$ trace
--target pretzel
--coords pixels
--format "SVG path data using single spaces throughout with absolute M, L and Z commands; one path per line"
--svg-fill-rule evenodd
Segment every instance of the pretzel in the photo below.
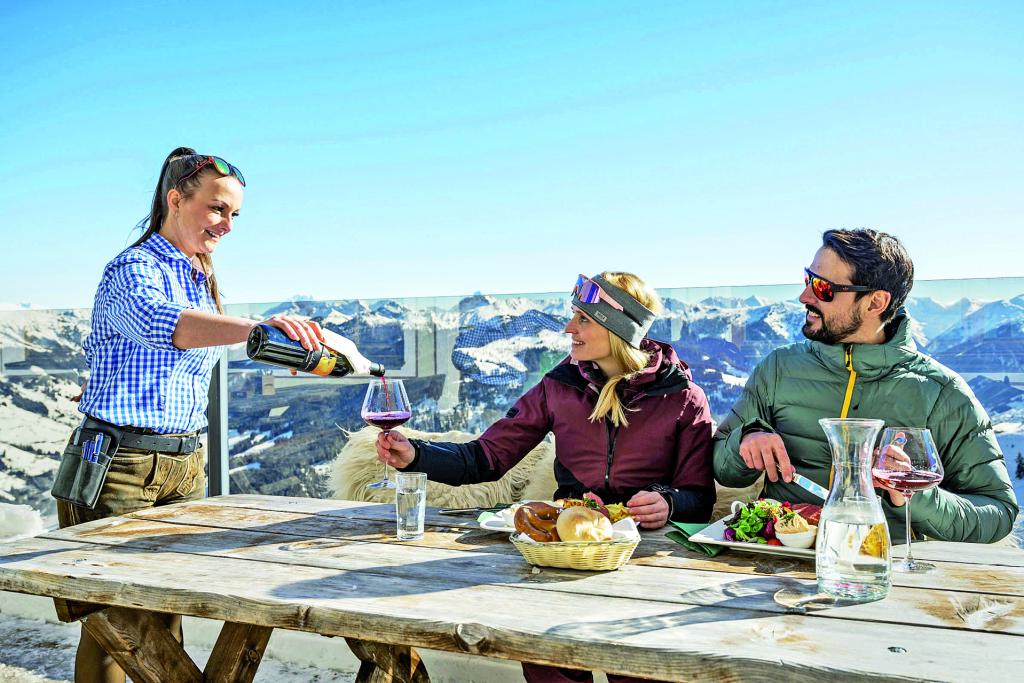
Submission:
M 560 510 L 556 507 L 540 502 L 531 502 L 520 506 L 514 517 L 514 524 L 517 531 L 525 534 L 534 540 L 541 542 L 551 542 L 560 540 L 556 528 L 556 523 Z

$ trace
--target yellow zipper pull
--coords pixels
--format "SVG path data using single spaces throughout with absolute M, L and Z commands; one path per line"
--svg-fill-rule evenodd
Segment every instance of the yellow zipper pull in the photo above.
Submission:
M 842 407 L 840 418 L 847 418 L 852 399 L 852 396 L 857 374 L 853 367 L 852 354 L 852 345 L 845 345 L 845 366 L 849 373 L 849 378 Z M 831 489 L 834 477 L 834 467 L 831 467 L 829 477 L 829 488 Z
M 848 415 L 857 374 L 853 367 L 852 354 L 852 345 L 845 346 L 845 365 L 850 374 L 843 403 L 840 417 L 845 419 Z

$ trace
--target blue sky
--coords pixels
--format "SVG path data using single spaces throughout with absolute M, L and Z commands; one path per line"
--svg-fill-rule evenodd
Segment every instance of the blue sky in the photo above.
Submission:
M 161 162 L 170 149 L 182 144 L 223 156 L 243 169 L 249 182 L 241 218 L 214 256 L 222 286 L 231 302 L 275 301 L 301 293 L 324 299 L 566 290 L 580 271 L 633 270 L 659 288 L 797 282 L 827 227 L 870 226 L 896 233 L 909 245 L 920 279 L 1024 275 L 1019 234 L 1024 224 L 1024 3 L 917 3 L 679 2 L 444 3 L 434 2 L 294 3 L 0 3 L 0 40 L 5 46 L 5 83 L 0 92 L 0 228 L 8 250 L 0 303 L 88 307 L 103 264 L 130 241 L 134 224 L 146 213 Z

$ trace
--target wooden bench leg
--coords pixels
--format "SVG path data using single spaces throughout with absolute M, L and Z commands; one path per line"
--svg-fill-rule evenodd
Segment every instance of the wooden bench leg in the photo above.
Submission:
M 213 683 L 250 683 L 255 676 L 272 633 L 273 628 L 237 623 L 225 622 L 207 664 L 204 674 L 205 681 Z
M 173 637 L 160 617 L 151 612 L 117 607 L 111 607 L 84 618 L 82 623 L 92 636 L 136 683 L 163 683 L 169 681 L 188 683 L 202 683 L 203 675 L 179 643 Z
M 407 646 L 393 645 L 350 638 L 345 639 L 353 652 L 362 663 L 356 678 L 356 683 L 429 683 L 429 677 L 426 670 L 414 648 Z

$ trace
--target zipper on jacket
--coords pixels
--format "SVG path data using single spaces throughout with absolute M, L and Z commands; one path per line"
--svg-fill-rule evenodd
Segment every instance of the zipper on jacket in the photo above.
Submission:
M 609 420 L 605 418 L 607 429 L 607 457 L 606 470 L 604 480 L 604 489 L 607 491 L 610 487 L 610 475 L 618 433 L 618 428 Z
M 845 345 L 845 366 L 850 374 L 841 411 L 840 418 L 847 418 L 852 399 L 852 396 L 857 374 L 853 367 L 852 357 L 853 353 L 852 348 L 852 344 Z
M 849 373 L 849 377 L 840 416 L 842 418 L 847 418 L 852 400 L 852 396 L 857 374 L 853 367 L 852 354 L 853 356 L 852 343 L 845 345 L 845 366 Z M 828 483 L 830 490 L 834 479 L 835 470 L 833 464 L 830 467 Z

